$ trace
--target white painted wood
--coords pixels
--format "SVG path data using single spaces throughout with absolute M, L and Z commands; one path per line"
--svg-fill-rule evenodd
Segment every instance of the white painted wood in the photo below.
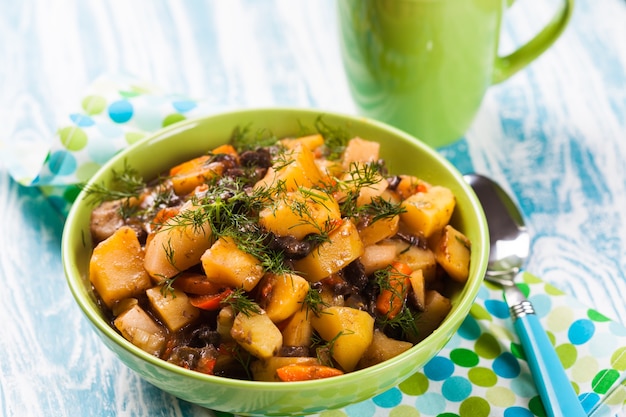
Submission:
M 334 1 L 330 0 L 307 1 L 127 1 L 87 2 L 76 0 L 0 0 L 0 161 L 13 149 L 42 149 L 91 81 L 103 73 L 128 73 L 168 90 L 207 100 L 216 110 L 273 105 L 312 107 L 354 113 L 338 51 Z M 504 83 L 491 88 L 472 127 L 461 141 L 440 151 L 463 171 L 475 170 L 493 176 L 512 192 L 524 211 L 532 236 L 532 252 L 527 269 L 611 318 L 626 323 L 626 23 L 626 3 L 622 0 L 578 0 L 571 24 L 557 44 L 525 70 Z M 5 170 L 20 161 L 4 160 L 0 175 L 0 414 L 7 416 L 203 416 L 211 413 L 175 399 L 137 378 L 103 347 L 74 304 L 64 280 L 59 251 L 63 220 L 36 189 L 17 186 Z M 518 0 L 506 18 L 502 38 L 505 51 L 526 40 L 557 2 Z M 22 153 L 26 159 L 37 155 Z

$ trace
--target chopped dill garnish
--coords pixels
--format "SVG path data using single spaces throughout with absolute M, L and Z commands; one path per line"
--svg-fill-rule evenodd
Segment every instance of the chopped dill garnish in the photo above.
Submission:
M 415 317 L 409 308 L 403 303 L 402 307 L 399 313 L 392 317 L 386 314 L 376 316 L 376 320 L 381 327 L 388 327 L 392 329 L 400 329 L 403 338 L 408 334 L 418 335 L 418 329 L 415 321 Z M 390 281 L 390 278 L 392 267 L 388 266 L 389 267 L 376 271 L 374 274 L 374 281 L 381 291 L 389 291 L 394 295 L 390 298 L 397 300 L 403 300 L 404 297 L 401 295 L 397 288 L 392 285 Z M 396 270 L 392 273 L 395 275 L 401 274 Z
M 389 265 L 385 268 L 374 271 L 374 281 L 381 291 L 383 290 L 387 290 L 391 291 L 395 296 L 399 295 L 397 291 L 390 283 L 390 278 L 392 267 L 393 266 Z
M 164 278 L 160 283 L 161 285 L 160 290 L 161 294 L 166 298 L 168 294 L 170 295 L 174 298 L 176 298 L 175 289 L 173 285 L 174 283 L 180 275 L 180 273 L 168 278 L 161 277 Z
M 244 127 L 237 126 L 232 132 L 229 143 L 240 153 L 247 150 L 253 150 L 262 147 L 272 146 L 278 143 L 278 139 L 272 132 L 267 129 L 262 129 L 258 130 L 254 133 L 251 133 L 251 123 Z
M 259 305 L 247 296 L 245 290 L 239 288 L 235 290 L 222 300 L 222 304 L 226 305 L 230 305 L 236 313 L 241 313 L 249 317 L 254 314 L 261 314 L 262 310 Z
M 167 261 L 171 265 L 176 269 L 179 269 L 176 267 L 175 260 L 175 253 L 173 248 L 171 244 L 171 239 L 169 239 L 166 244 L 163 244 L 163 249 L 165 253 Z
M 325 138 L 325 156 L 330 160 L 339 160 L 349 141 L 352 137 L 347 130 L 337 127 L 328 125 L 323 119 L 323 115 L 319 115 L 314 123 L 316 130 Z
M 126 160 L 124 164 L 122 171 L 112 170 L 112 177 L 108 187 L 103 184 L 81 185 L 80 187 L 85 191 L 88 198 L 98 204 L 108 201 L 136 198 L 147 185 L 137 170 L 129 166 Z
M 232 234 L 224 233 L 234 239 L 239 249 L 253 256 L 260 261 L 265 271 L 277 274 L 292 272 L 292 270 L 286 265 L 282 251 L 275 250 L 269 247 L 268 243 L 270 235 L 254 225 L 254 228 L 247 231 L 239 230 L 232 230 Z
M 301 303 L 302 305 L 301 309 L 306 309 L 306 316 L 308 319 L 308 313 L 311 312 L 317 316 L 323 313 L 323 309 L 329 306 L 326 302 L 324 302 L 319 291 L 317 289 L 310 287 L 304 299 Z
M 372 199 L 370 203 L 366 204 L 359 208 L 359 212 L 366 215 L 372 216 L 371 223 L 388 218 L 392 218 L 405 212 L 406 210 L 401 203 L 395 203 L 379 196 Z
M 343 181 L 344 185 L 358 189 L 358 190 L 375 185 L 381 182 L 383 178 L 381 174 L 385 168 L 380 162 L 371 162 L 369 163 L 351 163 L 348 172 L 348 179 Z
M 362 212 L 367 212 L 370 214 L 377 209 L 384 209 L 389 212 L 393 205 L 392 203 L 383 206 L 381 202 L 367 204 L 361 207 L 357 205 L 358 198 L 364 188 L 372 187 L 384 180 L 381 173 L 384 168 L 381 163 L 375 162 L 374 163 L 360 164 L 352 163 L 345 178 L 340 180 L 336 179 L 334 187 L 336 190 L 345 194 L 345 198 L 340 203 L 340 208 L 343 216 L 353 218 L 357 217 Z M 387 213 L 381 217 L 391 217 Z
M 387 317 L 377 317 L 376 320 L 382 327 L 388 327 L 395 330 L 400 330 L 403 339 L 410 335 L 414 337 L 420 333 L 416 323 L 417 314 L 412 313 L 410 309 L 406 307 L 404 307 L 401 312 L 391 319 Z

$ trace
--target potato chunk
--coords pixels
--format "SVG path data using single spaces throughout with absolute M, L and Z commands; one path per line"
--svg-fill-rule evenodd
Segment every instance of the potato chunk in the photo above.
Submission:
M 283 156 L 282 160 L 273 166 L 269 168 L 264 178 L 257 183 L 255 187 L 273 188 L 280 184 L 287 191 L 295 191 L 300 187 L 310 187 L 317 184 L 322 180 L 323 176 L 315 161 L 315 157 L 312 151 L 301 143 L 296 145 L 293 149 L 287 151 Z
M 333 359 L 347 372 L 354 370 L 358 362 L 371 343 L 373 338 L 374 328 L 374 318 L 367 312 L 348 307 L 333 306 L 325 309 L 318 315 L 312 315 L 311 322 L 313 327 L 322 338 L 327 341 L 333 341 L 332 354 Z
M 401 199 L 405 199 L 414 194 L 418 192 L 426 192 L 431 186 L 430 184 L 414 176 L 408 175 L 400 175 L 399 180 L 396 186 L 395 191 L 397 192 Z
M 144 267 L 144 253 L 141 247 L 136 234 L 133 229 L 127 226 L 123 226 L 107 239 L 99 243 L 94 250 L 89 265 L 89 277 L 91 282 L 104 303 L 110 308 L 117 302 L 123 299 L 136 296 L 140 294 L 152 285 L 150 278 Z
M 440 186 L 433 186 L 424 192 L 418 192 L 410 196 L 402 202 L 402 207 L 407 211 L 399 215 L 402 221 L 411 232 L 428 238 L 438 231 L 442 230 L 445 225 L 449 223 L 456 204 L 455 196 L 450 189 Z
M 399 220 L 400 218 L 397 214 L 396 216 L 383 218 L 373 222 L 363 227 L 359 227 L 359 234 L 364 245 L 366 246 L 374 244 L 393 236 L 399 231 Z
M 426 303 L 425 299 L 426 295 L 426 285 L 424 277 L 423 270 L 415 270 L 410 274 L 409 278 L 411 286 L 411 290 L 410 295 L 414 304 L 420 311 L 424 311 L 426 307 Z
M 252 290 L 257 284 L 262 277 L 264 272 L 260 261 L 252 255 L 238 248 L 237 244 L 231 237 L 222 237 L 215 242 L 201 257 L 202 266 L 209 281 L 231 287 L 238 288 L 242 288 L 246 291 Z
M 393 262 L 396 256 L 396 247 L 393 243 L 383 242 L 382 243 L 368 246 L 366 247 L 360 260 L 364 268 L 365 275 L 370 275 L 376 271 L 385 268 Z
M 155 356 L 159 356 L 165 345 L 166 340 L 164 330 L 137 304 L 119 315 L 114 322 L 115 327 L 119 330 L 123 337 L 139 348 Z
M 377 142 L 365 140 L 356 136 L 348 142 L 343 154 L 343 160 L 344 168 L 348 169 L 352 163 L 362 163 L 375 162 L 379 160 L 380 144 Z
M 286 193 L 272 204 L 261 211 L 259 222 L 264 228 L 278 236 L 293 236 L 300 241 L 310 234 L 319 234 L 330 228 L 341 219 L 339 205 L 332 196 L 320 191 L 305 188 L 301 188 L 296 191 Z
M 411 333 L 408 334 L 411 342 L 416 343 L 422 340 L 432 333 L 441 323 L 449 313 L 452 307 L 450 300 L 435 290 L 427 290 L 425 300 L 425 310 L 416 317 L 416 325 L 418 329 L 418 334 L 416 338 L 411 337 Z
M 284 146 L 289 149 L 294 149 L 298 146 L 303 146 L 307 148 L 312 151 L 321 146 L 324 145 L 324 137 L 320 134 L 311 134 L 313 135 L 304 136 L 296 138 L 286 138 L 281 140 L 280 143 Z
M 308 281 L 301 277 L 295 274 L 267 274 L 263 279 L 259 285 L 262 291 L 265 293 L 261 302 L 266 313 L 271 320 L 276 323 L 286 319 L 300 309 L 310 287 Z
M 411 348 L 413 344 L 409 342 L 402 341 L 390 338 L 384 334 L 380 329 L 375 329 L 372 342 L 358 363 L 358 368 L 362 369 L 363 368 L 375 365 L 398 355 Z
M 356 201 L 356 206 L 361 207 L 367 204 L 371 204 L 374 199 L 380 197 L 390 199 L 391 195 L 387 193 L 389 184 L 387 180 L 380 174 L 371 172 L 371 167 L 363 164 L 355 164 L 351 166 L 349 171 L 340 176 L 340 180 L 342 187 L 334 193 L 336 199 L 341 202 L 345 201 L 350 194 L 358 193 Z
M 254 356 L 261 359 L 267 359 L 277 354 L 283 342 L 282 335 L 280 331 L 267 315 L 264 311 L 259 314 L 251 313 L 248 315 L 241 312 L 236 315 L 230 334 L 234 340 L 247 351 Z
M 152 234 L 146 244 L 145 267 L 149 274 L 158 282 L 168 279 L 189 268 L 199 263 L 202 255 L 211 246 L 213 239 L 210 225 L 206 222 L 199 226 L 193 220 L 196 216 L 202 217 L 201 208 L 189 202 L 183 206 L 178 214 L 169 220 L 157 231 Z
M 230 332 L 234 323 L 234 320 L 236 316 L 236 313 L 233 307 L 229 305 L 227 305 L 220 309 L 217 317 L 216 330 L 220 334 L 222 342 L 227 342 L 233 339 Z
M 362 255 L 364 248 L 356 227 L 350 220 L 344 220 L 342 224 L 329 235 L 329 241 L 322 244 L 315 249 L 302 259 L 295 262 L 295 270 L 300 272 L 308 281 L 315 282 L 337 272 Z
M 309 311 L 305 307 L 296 311 L 293 315 L 283 322 L 281 324 L 284 346 L 310 346 L 313 332 L 313 330 L 311 323 L 311 318 L 314 313 Z
M 146 294 L 152 307 L 162 321 L 171 331 L 175 332 L 189 324 L 199 317 L 199 310 L 190 303 L 188 297 L 184 292 L 179 290 L 165 291 L 160 286 L 147 289 Z
M 449 225 L 446 225 L 438 239 L 434 249 L 435 258 L 452 279 L 463 284 L 467 281 L 469 274 L 470 259 L 471 253 L 471 245 L 469 239 L 459 231 Z
M 390 242 L 393 242 L 396 246 L 396 253 L 397 261 L 407 264 L 413 270 L 422 270 L 426 281 L 429 282 L 436 278 L 437 264 L 435 256 L 432 250 L 412 245 L 399 239 L 391 239 Z
M 211 156 L 207 155 L 204 155 L 185 162 L 171 169 L 170 174 L 174 191 L 178 195 L 185 195 L 190 193 L 198 186 L 205 183 L 210 179 L 221 175 L 224 170 L 224 164 L 217 162 L 211 162 Z

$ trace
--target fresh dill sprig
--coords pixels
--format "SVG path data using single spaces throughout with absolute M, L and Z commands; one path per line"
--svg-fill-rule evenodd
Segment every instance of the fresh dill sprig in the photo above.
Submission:
M 305 317 L 308 318 L 308 313 L 311 312 L 317 316 L 323 313 L 323 309 L 329 306 L 322 298 L 320 293 L 317 289 L 310 287 L 304 299 L 301 303 L 302 305 L 301 309 L 306 309 Z
M 408 334 L 417 335 L 418 333 L 418 329 L 415 321 L 415 317 L 408 306 L 403 305 L 399 313 L 392 317 L 386 314 L 377 316 L 376 321 L 383 327 L 389 327 L 393 329 L 400 329 L 403 337 Z M 391 300 L 403 300 L 404 298 L 398 289 L 393 285 L 391 283 L 390 277 L 392 273 L 392 268 L 390 265 L 389 267 L 379 270 L 374 273 L 374 281 L 381 291 L 390 291 L 392 294 Z M 393 272 L 394 275 L 405 275 L 399 273 L 396 269 Z
M 359 195 L 359 191 L 355 190 L 348 190 L 345 195 L 345 198 L 339 203 L 342 216 L 348 218 L 354 218 L 358 217 L 359 210 L 357 202 Z
M 383 167 L 378 161 L 373 163 L 361 164 L 354 163 L 350 164 L 348 172 L 344 179 L 336 179 L 333 190 L 345 193 L 345 197 L 340 203 L 341 212 L 343 216 L 353 218 L 358 216 L 360 209 L 357 205 L 357 201 L 360 194 L 363 189 L 368 187 L 372 187 L 384 180 L 381 174 Z
M 385 167 L 380 162 L 358 163 L 352 162 L 349 167 L 347 179 L 339 183 L 345 186 L 359 190 L 363 188 L 370 187 L 381 182 L 383 178 L 381 174 Z
M 315 133 L 316 132 L 309 127 L 305 125 L 299 120 L 298 119 L 299 130 L 298 134 L 295 136 L 298 137 L 307 136 Z
M 292 227 L 303 225 L 309 225 L 316 229 L 316 233 L 312 233 L 306 236 L 305 240 L 316 246 L 330 241 L 329 236 L 331 231 L 335 229 L 337 225 L 337 221 L 329 217 L 321 223 L 316 219 L 311 211 L 311 206 L 309 202 L 320 205 L 330 211 L 327 204 L 332 197 L 321 190 L 315 189 L 311 189 L 300 187 L 298 190 L 305 200 L 294 199 L 289 201 L 292 212 L 298 215 L 301 221 Z
M 230 305 L 236 313 L 241 313 L 249 317 L 255 314 L 262 314 L 262 309 L 258 304 L 248 297 L 244 289 L 242 288 L 237 288 L 235 290 L 222 300 L 222 304 Z
M 240 153 L 247 150 L 252 150 L 261 147 L 266 147 L 275 145 L 279 139 L 272 132 L 267 129 L 262 129 L 258 130 L 254 133 L 251 133 L 251 124 L 243 127 L 239 126 L 235 127 L 231 135 L 229 143 Z
M 176 298 L 175 290 L 174 285 L 175 282 L 180 275 L 180 273 L 179 273 L 171 277 L 167 278 L 163 276 L 161 276 L 162 279 L 160 283 L 161 286 L 160 289 L 161 294 L 166 298 L 168 294 L 170 295 L 174 298 Z
M 127 200 L 138 197 L 141 192 L 146 186 L 144 179 L 137 170 L 129 166 L 126 160 L 121 171 L 112 169 L 112 177 L 108 187 L 103 184 L 82 185 L 80 186 L 85 192 L 88 198 L 98 204 L 108 201 L 120 200 L 125 199 Z
M 373 198 L 371 202 L 362 206 L 358 209 L 359 213 L 371 216 L 371 223 L 388 218 L 392 218 L 405 212 L 406 210 L 401 203 L 395 203 L 379 196 L 374 198 Z
M 275 171 L 279 171 L 290 165 L 294 163 L 293 153 L 294 154 L 292 150 L 285 148 L 278 148 L 272 155 L 272 169 Z
M 385 268 L 380 269 L 375 271 L 373 275 L 374 281 L 380 290 L 388 290 L 395 294 L 393 295 L 398 295 L 397 290 L 392 286 L 390 282 L 390 277 L 392 268 L 391 264 Z
M 319 233 L 312 233 L 306 236 L 304 240 L 312 245 L 314 248 L 329 242 L 331 241 L 330 236 L 330 232 L 334 229 L 335 222 L 327 222 L 323 223 L 326 225 L 324 229 L 321 229 Z
M 177 227 L 192 227 L 196 233 L 210 226 L 212 239 L 217 239 L 221 237 L 230 237 L 236 242 L 239 249 L 259 259 L 264 269 L 269 272 L 280 273 L 290 271 L 285 264 L 282 252 L 270 249 L 268 235 L 259 225 L 258 213 L 271 198 L 275 190 L 261 187 L 253 189 L 245 187 L 245 178 L 236 178 L 224 177 L 210 185 L 206 194 L 201 197 L 195 197 L 191 198 L 192 208 L 181 212 L 162 226 L 162 230 Z
M 328 125 L 323 119 L 322 115 L 317 117 L 314 123 L 315 129 L 325 138 L 325 156 L 330 160 L 336 160 L 340 159 L 351 137 L 348 131 L 337 127 Z
M 233 233 L 223 233 L 223 235 L 228 235 L 235 240 L 239 249 L 253 256 L 260 261 L 265 271 L 278 274 L 291 272 L 291 269 L 286 265 L 282 251 L 274 250 L 267 244 L 269 237 L 268 233 L 261 231 L 256 224 L 251 222 L 250 224 L 251 228 L 246 232 L 240 229 L 231 231 Z
M 146 186 L 146 184 L 138 171 L 129 166 L 125 159 L 122 171 L 112 170 L 112 177 L 108 186 L 103 183 L 95 183 L 90 185 L 82 184 L 78 186 L 86 193 L 86 200 L 98 206 L 106 202 L 119 202 L 116 207 L 119 214 L 123 219 L 128 219 L 136 215 L 140 210 L 138 206 L 138 198 Z
M 327 366 L 333 367 L 335 366 L 332 360 L 334 348 L 334 346 L 338 339 L 343 336 L 346 335 L 354 334 L 354 331 L 347 329 L 338 332 L 331 340 L 327 341 L 323 339 L 315 332 L 313 333 L 312 338 L 312 345 L 315 346 L 317 345 L 316 352 L 317 358 L 320 363 Z
M 173 248 L 171 243 L 171 239 L 168 239 L 168 241 L 162 245 L 168 263 L 178 270 L 176 266 L 175 259 L 175 252 Z
M 414 337 L 418 335 L 419 331 L 416 322 L 416 315 L 414 315 L 408 307 L 404 307 L 401 312 L 391 319 L 387 316 L 381 317 L 377 317 L 376 320 L 382 327 L 389 327 L 393 329 L 399 329 L 401 332 L 402 338 L 406 338 L 408 334 Z
M 174 192 L 173 188 L 169 187 L 157 186 L 154 192 L 151 203 L 149 207 L 144 210 L 146 215 L 154 214 L 162 208 L 171 206 L 173 201 L 178 199 L 178 196 Z
M 465 239 L 462 237 L 458 235 L 455 235 L 455 239 L 466 248 L 466 249 L 471 250 L 471 246 L 470 242 L 466 237 Z

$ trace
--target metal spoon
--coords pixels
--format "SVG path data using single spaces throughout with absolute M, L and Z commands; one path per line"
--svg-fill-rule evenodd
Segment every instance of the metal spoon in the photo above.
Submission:
M 587 416 L 572 386 L 552 345 L 538 319 L 531 303 L 514 283 L 515 277 L 522 273 L 522 267 L 529 254 L 529 236 L 520 211 L 507 193 L 497 184 L 489 178 L 476 174 L 467 174 L 464 178 L 474 190 L 484 209 L 490 233 L 490 253 L 488 269 L 485 279 L 502 286 L 504 291 L 504 297 L 509 307 L 514 326 L 523 348 L 535 383 L 548 416 L 561 416 L 566 417 Z

